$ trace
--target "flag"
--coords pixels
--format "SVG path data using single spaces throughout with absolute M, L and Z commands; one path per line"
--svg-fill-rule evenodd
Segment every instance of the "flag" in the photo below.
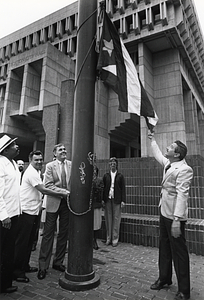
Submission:
M 102 81 L 107 85 L 113 89 L 118 96 L 119 100 L 119 110 L 123 112 L 127 112 L 136 114 L 145 118 L 148 128 L 152 131 L 158 120 L 156 113 L 154 110 L 146 92 L 141 82 L 138 77 L 137 71 L 135 66 L 114 25 L 109 18 L 106 12 L 104 10 L 104 15 L 103 26 L 100 44 L 99 58 L 98 60 L 97 69 L 99 72 L 99 76 Z

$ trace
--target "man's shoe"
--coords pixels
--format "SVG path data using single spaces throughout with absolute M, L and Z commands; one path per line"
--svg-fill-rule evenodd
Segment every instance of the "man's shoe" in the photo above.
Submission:
M 39 270 L 37 276 L 37 278 L 41 280 L 45 278 L 46 276 L 46 272 L 47 274 L 46 270 Z
M 106 247 L 107 246 L 111 244 L 111 242 L 110 241 L 106 241 L 105 245 L 106 243 Z
M 17 291 L 18 287 L 16 286 L 13 286 L 9 287 L 1 292 L 5 293 L 12 293 L 16 291 Z
M 24 283 L 28 283 L 29 282 L 29 278 L 27 276 L 23 276 L 21 277 L 16 277 L 14 280 L 18 282 Z
M 154 283 L 149 287 L 153 290 L 159 290 L 163 288 L 164 288 L 165 285 L 171 285 L 172 283 L 173 282 L 168 282 L 160 281 L 160 279 L 156 280 L 158 281 L 154 281 L 156 282 Z
M 118 246 L 118 242 L 114 243 L 112 243 L 113 248 L 114 247 L 117 247 Z
M 99 248 L 96 240 L 94 240 L 93 243 L 93 249 L 98 250 Z
M 177 292 L 176 296 L 175 296 L 174 300 L 186 300 L 190 298 L 190 296 L 188 293 L 187 295 L 182 293 L 183 292 Z
M 59 271 L 64 272 L 65 272 L 65 266 L 63 265 L 55 265 L 53 264 L 52 268 Z
M 38 271 L 38 268 L 36 267 L 30 267 L 30 266 L 24 271 L 27 273 L 33 273 Z
M 36 244 L 33 244 L 32 247 L 31 251 L 35 251 L 36 249 Z

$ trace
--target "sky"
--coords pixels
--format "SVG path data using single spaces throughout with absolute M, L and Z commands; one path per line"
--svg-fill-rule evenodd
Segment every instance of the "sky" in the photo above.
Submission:
M 0 38 L 1 38 L 38 20 L 76 1 L 77 0 L 0 0 L 1 15 L 0 20 Z
M 1 13 L 0 24 L 0 38 L 5 36 L 46 16 L 76 1 L 77 0 L 0 0 Z M 198 15 L 199 20 L 203 33 L 204 37 L 204 0 L 193 0 L 195 4 Z

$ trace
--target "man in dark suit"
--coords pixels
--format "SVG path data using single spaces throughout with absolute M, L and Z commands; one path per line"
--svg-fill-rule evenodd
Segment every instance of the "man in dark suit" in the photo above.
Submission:
M 109 161 L 110 171 L 103 176 L 104 190 L 103 195 L 103 199 L 105 203 L 105 218 L 106 228 L 107 234 L 106 245 L 112 244 L 113 247 L 116 247 L 118 245 L 120 225 L 121 219 L 121 208 L 125 205 L 126 197 L 125 180 L 123 175 L 117 171 L 118 163 L 116 157 L 112 157 Z
M 156 290 L 162 289 L 166 285 L 172 285 L 172 259 L 173 261 L 178 283 L 178 291 L 175 297 L 175 300 L 190 298 L 190 279 L 189 256 L 186 244 L 185 235 L 185 224 L 187 220 L 189 191 L 191 182 L 193 177 L 193 169 L 188 165 L 184 159 L 187 153 L 187 147 L 180 141 L 176 141 L 167 147 L 166 153 L 163 156 L 154 138 L 154 134 L 149 132 L 148 136 L 151 141 L 151 148 L 155 158 L 164 168 L 160 201 L 159 205 L 160 209 L 160 233 L 159 256 L 159 277 L 154 284 L 151 285 L 151 289 Z
M 57 237 L 56 252 L 53 259 L 53 268 L 62 272 L 65 271 L 65 267 L 63 264 L 64 259 L 67 245 L 68 233 L 69 215 L 69 211 L 67 203 L 67 199 L 47 196 L 46 209 L 46 217 L 40 251 L 39 258 L 39 264 L 38 279 L 44 279 L 51 260 L 52 251 L 57 218 L 59 217 L 59 231 Z M 55 145 L 53 152 L 56 159 L 46 165 L 46 168 L 44 178 L 45 187 L 55 191 L 59 191 L 63 189 L 70 191 L 70 183 L 71 165 L 71 161 L 66 159 L 66 150 L 64 144 Z

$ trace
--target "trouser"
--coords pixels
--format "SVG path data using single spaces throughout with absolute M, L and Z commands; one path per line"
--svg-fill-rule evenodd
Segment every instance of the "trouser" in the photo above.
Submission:
M 12 282 L 14 263 L 14 256 L 15 244 L 16 232 L 18 221 L 18 216 L 16 216 L 11 218 L 11 228 L 9 229 L 2 227 L 2 222 L 0 222 L 0 292 L 4 291 L 8 288 L 12 286 Z
M 105 205 L 105 222 L 106 226 L 107 242 L 117 243 L 119 239 L 119 235 L 121 218 L 121 204 L 116 204 L 114 203 L 114 199 L 108 199 Z
M 95 242 L 98 238 L 99 234 L 99 230 L 94 230 L 93 233 L 93 238 Z
M 42 210 L 41 210 L 38 216 L 37 224 L 36 229 L 36 230 L 33 241 L 33 247 L 35 248 L 37 245 L 38 240 L 39 232 L 41 221 Z
M 29 262 L 31 254 L 33 242 L 36 231 L 38 224 L 38 215 L 31 215 L 26 213 L 22 213 L 19 218 L 18 229 L 15 247 L 14 270 L 14 276 L 15 278 L 25 276 L 26 269 L 30 268 L 29 267 Z
M 169 283 L 171 282 L 172 274 L 172 260 L 173 260 L 175 271 L 177 277 L 178 285 L 178 290 L 184 294 L 190 295 L 190 273 L 189 260 L 189 256 L 186 244 L 185 233 L 185 222 L 183 221 L 180 222 L 181 226 L 181 233 L 180 237 L 176 238 L 172 237 L 171 232 L 172 220 L 164 217 L 160 214 L 160 232 L 159 255 L 159 277 L 161 281 Z
M 67 245 L 68 235 L 69 212 L 66 201 L 62 198 L 59 208 L 56 212 L 52 213 L 50 212 L 46 212 L 46 220 L 44 226 L 43 236 L 40 249 L 39 258 L 39 267 L 41 270 L 45 270 L 49 268 L 50 261 L 51 259 L 54 240 L 54 237 L 57 219 L 59 215 L 59 231 L 57 237 L 56 251 L 53 260 L 53 265 L 62 265 L 65 255 Z

